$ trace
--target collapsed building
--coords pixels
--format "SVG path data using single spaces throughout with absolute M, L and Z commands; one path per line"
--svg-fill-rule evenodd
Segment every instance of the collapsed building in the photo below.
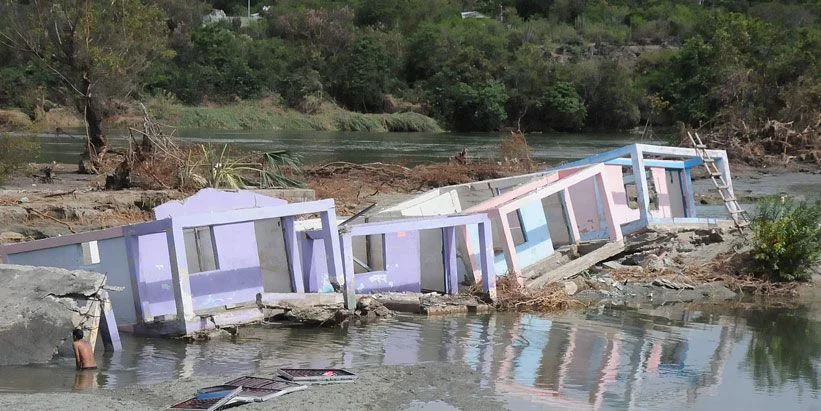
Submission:
M 690 170 L 708 160 L 716 164 L 728 191 L 733 192 L 726 154 L 723 150 L 698 150 L 635 144 L 536 173 L 438 188 L 377 209 L 339 224 L 333 199 L 293 203 L 251 192 L 205 189 L 182 202 L 172 201 L 154 208 L 154 221 L 0 247 L 0 262 L 103 272 L 109 285 L 123 289 L 109 294 L 113 313 L 120 330 L 149 335 L 184 335 L 206 329 L 263 320 L 263 300 L 317 301 L 330 294 L 343 294 L 346 308 L 356 307 L 356 293 L 436 291 L 454 295 L 465 285 L 480 283 L 486 298 L 495 299 L 495 277 L 508 274 L 515 275 L 521 283 L 534 288 L 573 274 L 622 251 L 624 236 L 642 228 L 658 225 L 715 224 L 718 219 L 697 217 Z

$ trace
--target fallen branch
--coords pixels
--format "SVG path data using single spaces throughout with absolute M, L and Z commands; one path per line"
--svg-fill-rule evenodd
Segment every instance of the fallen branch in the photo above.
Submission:
M 64 225 L 68 228 L 71 233 L 76 234 L 76 232 L 69 223 L 63 221 L 56 218 L 40 212 L 31 208 L 25 208 L 27 212 L 36 214 L 42 218 L 48 219 L 58 223 Z
M 61 192 L 44 195 L 43 198 L 49 198 L 61 196 L 74 193 L 78 190 L 75 189 L 72 189 L 72 190 L 64 192 Z

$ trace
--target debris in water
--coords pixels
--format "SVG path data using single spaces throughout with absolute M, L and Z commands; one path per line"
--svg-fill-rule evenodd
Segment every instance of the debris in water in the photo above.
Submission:
M 216 410 L 225 405 L 235 397 L 242 391 L 242 387 L 234 387 L 234 389 L 229 391 L 224 391 L 214 392 L 201 399 L 197 396 L 171 406 L 170 409 L 197 410 L 205 410 L 209 411 Z M 219 392 L 223 394 L 223 396 L 219 396 Z
M 309 383 L 350 382 L 358 378 L 355 374 L 342 369 L 291 369 L 280 369 L 278 374 L 282 377 L 290 381 Z

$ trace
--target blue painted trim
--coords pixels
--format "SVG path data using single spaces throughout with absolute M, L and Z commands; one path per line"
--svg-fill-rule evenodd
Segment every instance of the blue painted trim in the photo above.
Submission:
M 653 160 L 649 160 L 645 159 L 644 162 L 645 167 L 655 167 L 669 169 L 682 169 L 687 168 L 685 161 L 668 160 L 668 161 Z M 616 158 L 618 159 L 609 160 L 604 163 L 610 165 L 632 166 L 632 162 L 631 159 L 625 158 Z M 701 159 L 696 159 L 699 161 Z
M 686 168 L 691 168 L 702 165 L 703 161 L 699 158 L 692 158 L 684 161 L 685 167 Z
M 626 146 L 575 161 L 544 170 L 545 172 L 556 171 L 564 169 L 606 162 L 613 159 L 627 155 L 630 155 L 638 144 L 632 144 Z

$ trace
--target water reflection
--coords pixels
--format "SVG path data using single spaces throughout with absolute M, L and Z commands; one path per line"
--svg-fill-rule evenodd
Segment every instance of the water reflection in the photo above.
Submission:
M 807 383 L 811 391 L 819 392 L 819 371 L 818 366 L 821 359 L 821 331 L 816 323 L 808 317 L 812 314 L 806 307 L 797 309 L 765 310 L 754 312 L 746 322 L 752 333 L 746 355 L 746 366 L 751 372 L 755 383 L 758 387 L 771 389 L 781 387 L 790 382 Z
M 236 341 L 215 341 L 199 344 L 181 344 L 165 340 L 125 339 L 125 351 L 99 360 L 101 371 L 92 379 L 74 374 L 70 360 L 45 367 L 0 368 L 0 391 L 57 391 L 160 383 L 182 377 L 213 374 L 273 374 L 278 367 L 353 367 L 366 372 L 368 366 L 427 362 L 464 363 L 481 375 L 480 384 L 506 397 L 535 408 L 611 409 L 740 408 L 746 401 L 751 408 L 808 404 L 818 400 L 818 366 L 821 361 L 820 328 L 808 310 L 769 310 L 731 312 L 726 306 L 709 311 L 670 308 L 665 315 L 622 310 L 599 310 L 559 317 L 505 314 L 433 318 L 404 317 L 370 326 L 316 330 L 246 328 Z

